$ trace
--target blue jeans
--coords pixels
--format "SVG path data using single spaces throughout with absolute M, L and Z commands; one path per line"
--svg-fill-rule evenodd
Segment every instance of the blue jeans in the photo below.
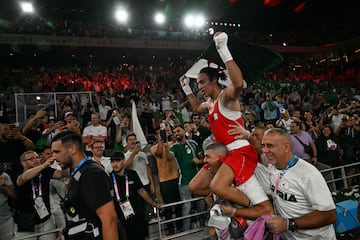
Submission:
M 192 194 L 189 189 L 188 186 L 189 185 L 179 185 L 178 190 L 179 188 L 179 191 L 180 197 L 182 201 L 192 199 Z M 183 217 L 189 215 L 191 210 L 191 202 L 186 202 L 188 203 L 183 203 L 182 208 L 182 215 Z M 190 230 L 190 218 L 187 218 L 183 220 L 183 225 L 184 231 L 186 231 Z

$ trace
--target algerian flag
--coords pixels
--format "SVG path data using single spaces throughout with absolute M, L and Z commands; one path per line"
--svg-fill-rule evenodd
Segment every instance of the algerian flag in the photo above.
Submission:
M 273 50 L 269 48 L 232 37 L 229 36 L 228 45 L 230 51 L 232 55 L 235 62 L 237 63 L 243 74 L 244 80 L 249 84 L 254 82 L 261 77 L 262 73 L 276 66 L 282 62 L 283 58 L 280 54 Z M 221 70 L 225 70 L 225 65 L 222 61 L 216 49 L 214 41 L 209 46 L 201 55 L 196 62 L 185 74 L 188 77 L 193 78 L 197 78 L 197 75 L 203 67 L 208 67 L 218 68 Z M 227 81 L 222 84 L 228 85 L 230 80 L 226 71 L 224 71 L 228 79 Z
M 136 104 L 135 106 L 135 101 L 132 101 L 132 121 L 133 131 L 136 135 L 137 141 L 140 141 L 141 145 L 142 150 L 148 143 L 142 128 L 138 118 Z

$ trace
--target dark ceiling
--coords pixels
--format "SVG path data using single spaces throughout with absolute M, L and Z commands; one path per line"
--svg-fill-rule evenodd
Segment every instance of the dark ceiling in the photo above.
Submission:
M 132 13 L 132 19 L 135 19 L 136 24 L 145 26 L 152 22 L 151 18 L 153 10 L 164 10 L 168 16 L 170 24 L 176 27 L 181 23 L 181 16 L 193 9 L 201 11 L 206 15 L 209 21 L 227 21 L 240 23 L 243 29 L 250 31 L 262 31 L 269 32 L 273 31 L 282 32 L 296 32 L 306 30 L 310 30 L 314 32 L 321 31 L 325 28 L 331 31 L 352 31 L 359 32 L 360 26 L 360 17 L 358 17 L 358 0 L 344 0 L 340 1 L 332 0 L 127 0 L 123 1 L 115 0 L 32 0 L 34 1 L 40 15 L 44 17 L 49 16 L 67 18 L 104 19 L 112 17 L 111 9 L 114 10 L 114 4 L 119 2 L 126 4 L 130 9 Z M 17 1 L 9 0 L 0 0 L 0 15 L 9 14 L 18 14 L 18 10 L 16 5 Z M 273 6 L 265 6 L 264 1 L 275 4 Z

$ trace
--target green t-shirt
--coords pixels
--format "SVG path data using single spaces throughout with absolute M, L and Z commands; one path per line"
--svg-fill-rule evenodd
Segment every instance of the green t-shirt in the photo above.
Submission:
M 176 142 L 172 145 L 171 145 L 170 149 L 174 154 L 179 166 L 181 176 L 180 177 L 180 183 L 183 185 L 188 185 L 191 180 L 196 174 L 198 170 L 198 166 L 192 161 L 195 157 L 198 157 L 198 155 L 201 151 L 201 150 L 197 143 L 193 140 L 186 140 L 186 144 L 182 144 L 178 142 Z

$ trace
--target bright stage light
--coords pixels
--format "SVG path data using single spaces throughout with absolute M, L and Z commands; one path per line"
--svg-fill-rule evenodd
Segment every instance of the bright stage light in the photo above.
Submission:
M 21 2 L 20 4 L 21 8 L 24 13 L 33 13 L 34 11 L 34 9 L 32 3 L 28 2 Z
M 184 19 L 184 23 L 186 27 L 190 27 L 189 28 L 194 26 L 195 21 L 193 16 L 189 15 L 187 15 Z
M 154 18 L 156 23 L 158 24 L 162 24 L 164 23 L 166 19 L 164 14 L 162 13 L 156 13 Z
M 115 13 L 115 17 L 117 20 L 118 21 L 121 23 L 126 23 L 128 19 L 128 12 L 124 9 L 120 8 L 116 10 Z
M 201 15 L 187 15 L 186 17 L 185 15 L 184 22 L 185 26 L 189 28 L 198 28 L 196 29 L 203 27 L 205 24 L 205 18 Z
M 199 28 L 203 26 L 204 26 L 205 22 L 205 20 L 203 16 L 197 16 L 195 19 L 195 26 Z

